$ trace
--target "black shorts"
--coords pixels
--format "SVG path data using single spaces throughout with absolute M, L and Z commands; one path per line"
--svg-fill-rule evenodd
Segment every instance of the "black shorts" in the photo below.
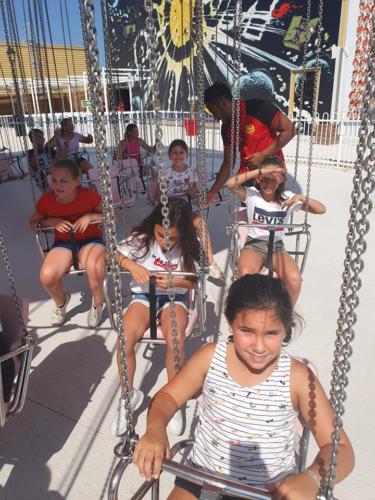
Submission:
M 181 478 L 177 477 L 176 476 L 175 482 L 175 486 L 177 486 L 183 489 L 199 499 L 201 493 L 202 487 L 196 484 Z M 231 496 L 227 495 L 223 495 L 220 500 L 237 500 L 241 498 L 242 497 Z

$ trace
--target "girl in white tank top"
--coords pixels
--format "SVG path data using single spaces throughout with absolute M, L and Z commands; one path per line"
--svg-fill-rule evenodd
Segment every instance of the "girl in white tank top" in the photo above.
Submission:
M 294 500 L 316 499 L 321 478 L 327 471 L 334 414 L 319 382 L 306 366 L 292 358 L 282 347 L 290 340 L 292 325 L 295 321 L 290 297 L 281 280 L 259 275 L 245 275 L 231 285 L 225 307 L 225 313 L 232 335 L 227 342 L 205 345 L 186 363 L 182 369 L 155 397 L 149 411 L 147 432 L 136 447 L 133 460 L 145 478 L 158 477 L 164 457 L 170 453 L 166 429 L 168 422 L 176 411 L 202 389 L 202 399 L 193 447 L 188 457 L 188 466 L 221 475 L 230 480 L 272 491 L 272 498 Z M 305 472 L 296 473 L 294 450 L 295 423 L 299 415 L 311 427 L 319 449 L 318 454 Z M 345 432 L 341 430 L 335 482 L 345 478 L 353 468 L 354 454 Z M 199 498 L 201 488 L 193 483 L 177 478 L 169 500 L 185 500 Z

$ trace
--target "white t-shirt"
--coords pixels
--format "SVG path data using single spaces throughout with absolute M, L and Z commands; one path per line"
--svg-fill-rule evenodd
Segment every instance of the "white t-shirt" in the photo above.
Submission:
M 130 235 L 128 238 L 120 242 L 118 249 L 120 253 L 141 265 L 150 271 L 164 271 L 169 270 L 169 265 L 170 265 L 173 271 L 183 271 L 184 269 L 182 256 L 180 247 L 174 246 L 170 252 L 170 264 L 169 264 L 165 253 L 155 240 L 151 241 L 149 251 L 143 258 L 144 248 L 138 249 L 139 244 L 139 240 Z M 149 293 L 149 287 L 148 283 L 141 285 L 132 280 L 130 286 L 133 293 Z M 169 290 L 157 287 L 156 290 L 156 295 L 168 295 L 168 291 Z M 174 287 L 174 294 L 185 294 L 188 290 L 185 288 L 180 288 Z
M 67 143 L 63 136 L 58 137 L 57 146 L 58 154 L 63 157 L 75 160 L 79 157 L 79 143 L 84 141 L 85 136 L 79 133 L 74 132 L 72 137 Z
M 166 171 L 166 179 L 168 192 L 168 196 L 171 196 L 179 194 L 187 193 L 190 187 L 198 182 L 197 172 L 195 167 L 188 166 L 183 172 L 177 172 L 170 167 Z
M 282 207 L 282 203 L 272 202 L 268 202 L 264 200 L 260 192 L 254 187 L 246 187 L 246 201 L 248 221 L 251 224 L 266 224 L 279 225 L 287 224 L 291 213 L 297 210 L 303 205 L 302 201 L 298 202 L 287 208 Z M 269 231 L 266 229 L 254 227 L 248 227 L 248 236 L 255 239 L 268 241 L 269 237 Z M 275 236 L 274 241 L 279 241 L 283 239 L 284 230 L 282 228 L 275 230 Z M 293 197 L 294 193 L 290 191 L 284 191 L 284 200 L 286 201 Z

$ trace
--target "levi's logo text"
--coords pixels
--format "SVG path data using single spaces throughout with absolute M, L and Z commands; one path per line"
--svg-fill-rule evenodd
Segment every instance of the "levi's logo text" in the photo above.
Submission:
M 284 224 L 285 219 L 287 215 L 287 211 L 272 211 L 270 212 L 259 207 L 255 207 L 253 217 L 253 224 L 263 224 L 276 225 L 280 224 L 280 225 Z M 277 230 L 283 230 L 281 228 Z
M 158 257 L 154 256 L 153 255 L 154 259 L 153 264 L 158 267 L 160 267 L 165 270 L 169 271 L 169 270 L 173 271 L 177 269 L 178 264 L 174 264 L 170 263 L 170 264 L 166 261 L 164 261 Z

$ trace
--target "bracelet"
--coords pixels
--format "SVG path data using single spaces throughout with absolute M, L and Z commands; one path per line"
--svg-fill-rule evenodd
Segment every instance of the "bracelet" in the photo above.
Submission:
M 258 169 L 258 175 L 260 176 L 262 172 L 262 170 L 260 166 Z
M 312 470 L 308 469 L 307 468 L 304 472 L 312 479 L 313 479 L 317 486 L 320 487 L 320 479 Z

